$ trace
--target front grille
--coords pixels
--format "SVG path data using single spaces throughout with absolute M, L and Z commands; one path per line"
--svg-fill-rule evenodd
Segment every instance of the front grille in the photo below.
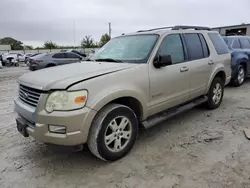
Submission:
M 37 107 L 38 102 L 41 94 L 42 92 L 43 91 L 39 90 L 29 87 L 25 86 L 21 84 L 19 86 L 19 96 L 20 100 L 29 105 L 33 107 Z

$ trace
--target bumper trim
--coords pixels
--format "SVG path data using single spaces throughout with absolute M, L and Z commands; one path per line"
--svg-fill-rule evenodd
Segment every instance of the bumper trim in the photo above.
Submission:
M 84 144 L 83 134 L 81 131 L 77 131 L 64 134 L 53 133 L 49 132 L 48 127 L 47 125 L 41 124 L 36 124 L 36 125 L 35 129 L 28 127 L 27 126 L 27 131 L 30 136 L 34 138 L 38 141 L 49 144 L 61 145 L 68 146 L 72 146 L 82 144 Z

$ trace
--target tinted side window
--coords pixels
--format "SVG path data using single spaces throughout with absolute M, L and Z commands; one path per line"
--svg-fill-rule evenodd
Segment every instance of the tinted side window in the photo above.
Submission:
M 67 58 L 73 58 L 78 59 L 81 58 L 77 55 L 73 53 L 66 53 Z
M 65 58 L 65 54 L 63 53 L 57 53 L 53 55 L 52 58 Z
M 210 53 L 207 43 L 203 35 L 201 34 L 199 34 L 199 38 L 200 38 L 203 49 L 203 52 L 204 58 L 209 57 Z
M 195 34 L 191 33 L 193 34 L 184 34 L 184 36 L 186 44 L 188 55 L 188 60 L 195 60 L 203 58 L 203 51 L 201 41 L 198 35 L 199 34 Z
M 220 34 L 216 33 L 210 33 L 208 34 L 216 50 L 218 55 L 229 53 L 229 50 L 227 45 Z
M 243 49 L 250 49 L 250 44 L 247 38 L 241 38 L 239 39 L 241 44 L 241 45 Z
M 75 50 L 73 50 L 71 51 L 75 54 L 77 54 L 81 56 L 84 55 L 79 52 Z
M 163 40 L 159 48 L 159 50 L 158 52 L 160 56 L 165 55 L 171 55 L 173 65 L 174 64 L 183 62 L 185 58 L 184 57 L 184 52 L 182 43 L 181 38 L 179 34 L 172 34 L 167 36 L 163 39 Z
M 238 39 L 234 39 L 236 40 L 233 40 L 232 48 L 234 49 L 238 49 L 242 47 L 241 46 L 240 43 Z

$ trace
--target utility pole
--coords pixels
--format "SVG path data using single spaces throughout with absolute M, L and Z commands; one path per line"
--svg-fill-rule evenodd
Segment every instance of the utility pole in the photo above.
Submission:
M 111 39 L 111 22 L 109 22 L 109 35 Z
M 75 19 L 73 23 L 74 31 L 74 49 L 75 47 L 75 41 L 76 43 L 75 39 L 76 35 L 75 37 L 76 33 L 75 35 Z

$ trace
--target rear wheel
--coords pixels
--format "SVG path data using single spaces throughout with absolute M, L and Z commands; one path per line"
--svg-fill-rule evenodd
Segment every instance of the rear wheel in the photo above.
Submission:
M 57 66 L 54 64 L 49 64 L 45 67 L 47 68 Z
M 37 70 L 37 66 L 35 66 L 29 65 L 29 70 L 32 71 L 36 71 Z
M 114 161 L 119 159 L 125 156 L 132 148 L 136 140 L 138 132 L 138 121 L 136 116 L 134 112 L 128 107 L 123 105 L 117 104 L 110 104 L 105 107 L 99 112 L 94 120 L 89 134 L 88 141 L 88 145 L 92 153 L 99 158 L 106 161 Z
M 7 58 L 6 67 L 11 67 L 13 64 L 13 60 L 15 59 L 11 58 Z
M 215 77 L 211 85 L 207 95 L 208 99 L 207 106 L 208 109 L 215 109 L 219 107 L 222 101 L 224 93 L 224 84 L 221 78 L 219 77 Z
M 237 76 L 235 78 L 233 82 L 233 84 L 235 87 L 239 87 L 240 86 L 244 83 L 246 73 L 245 75 L 245 69 L 243 65 L 239 65 L 238 68 Z

